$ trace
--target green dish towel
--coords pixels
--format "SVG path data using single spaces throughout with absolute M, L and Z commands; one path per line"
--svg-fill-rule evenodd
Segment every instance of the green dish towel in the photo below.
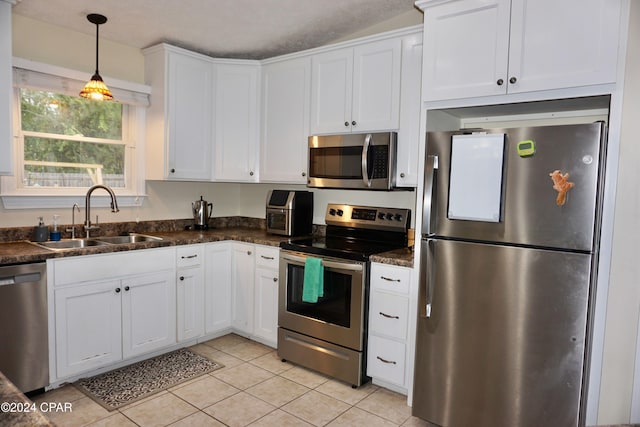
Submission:
M 324 296 L 324 268 L 322 264 L 322 260 L 318 258 L 306 257 L 305 264 L 302 301 L 309 303 L 317 303 L 319 297 Z

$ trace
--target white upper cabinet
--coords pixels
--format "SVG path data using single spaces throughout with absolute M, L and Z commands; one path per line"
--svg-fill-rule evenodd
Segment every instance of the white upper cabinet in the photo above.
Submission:
M 485 0 L 441 1 L 425 0 L 416 3 L 424 12 L 423 101 L 433 101 L 555 89 L 615 82 L 621 6 L 619 0 L 568 0 L 559 2 L 552 0 Z
M 146 82 L 152 87 L 151 104 L 147 113 L 147 147 L 146 156 L 147 162 L 146 175 L 147 179 L 188 180 L 201 180 L 208 181 L 212 179 L 212 155 L 213 87 L 214 67 L 211 61 L 202 55 L 193 54 L 187 51 L 163 44 L 145 50 L 145 72 Z
M 0 175 L 13 173 L 13 135 L 11 118 L 12 94 L 12 70 L 11 66 L 12 52 L 12 45 L 11 4 L 9 3 L 0 1 Z
M 260 181 L 285 183 L 306 184 L 307 156 L 309 129 L 309 118 L 311 71 L 311 57 L 303 57 L 264 65 L 262 71 L 262 128 L 260 170 Z
M 401 40 L 396 38 L 363 44 L 352 48 L 337 49 L 312 56 L 312 76 L 311 119 L 310 128 L 311 134 L 342 133 L 397 129 L 399 119 L 401 55 Z
M 257 182 L 258 178 L 259 123 L 259 113 L 258 90 L 260 67 L 259 62 L 244 61 L 248 64 L 216 64 L 215 98 L 215 179 L 222 181 L 247 182 Z

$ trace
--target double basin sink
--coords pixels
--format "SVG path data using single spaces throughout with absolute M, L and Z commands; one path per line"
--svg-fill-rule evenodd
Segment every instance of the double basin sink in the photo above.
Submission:
M 99 246 L 123 244 L 162 241 L 163 239 L 158 237 L 135 233 L 131 233 L 127 235 L 115 236 L 103 236 L 88 238 L 68 239 L 64 239 L 57 241 L 52 241 L 33 243 L 39 246 L 52 250 L 62 250 L 79 249 Z

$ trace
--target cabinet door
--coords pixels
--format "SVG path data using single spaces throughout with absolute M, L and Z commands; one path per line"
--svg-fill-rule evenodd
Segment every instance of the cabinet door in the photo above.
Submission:
M 255 301 L 254 336 L 259 337 L 264 343 L 277 347 L 278 306 L 279 268 L 279 248 L 275 247 L 255 245 L 255 264 L 256 268 L 255 281 Z
M 257 169 L 259 134 L 258 89 L 259 65 L 241 65 L 220 64 L 216 66 L 215 103 L 215 180 L 256 182 L 258 178 Z
M 353 65 L 353 87 L 351 121 L 351 130 L 360 132 L 380 130 L 390 130 L 397 129 L 399 125 L 401 57 L 401 39 L 390 39 L 361 45 L 354 48 Z
M 254 263 L 255 258 L 254 251 L 254 245 L 235 243 L 233 244 L 232 267 L 233 298 L 232 305 L 233 309 L 232 326 L 240 332 L 245 333 L 249 335 L 253 333 L 254 275 L 255 270 Z
M 179 342 L 201 336 L 204 332 L 204 279 L 203 268 L 200 266 L 179 269 L 177 273 L 178 279 L 176 284 L 177 288 L 177 338 Z
M 422 47 L 422 38 L 418 34 L 406 37 L 402 41 L 402 65 L 400 95 L 400 117 L 397 141 L 397 152 L 396 185 L 400 187 L 418 187 L 418 155 L 420 142 L 424 140 L 424 136 L 420 135 L 421 94 Z
M 508 48 L 509 38 L 510 0 L 468 0 L 450 2 L 426 8 L 424 14 L 423 100 L 428 101 L 505 94 L 507 85 Z
M 254 335 L 264 340 L 265 343 L 270 344 L 275 347 L 277 343 L 278 305 L 278 289 L 279 283 L 277 270 L 261 268 L 257 268 L 255 276 L 255 320 Z
M 145 353 L 171 345 L 176 342 L 176 305 L 175 270 L 169 270 L 122 280 L 122 316 L 123 354 L 125 358 Z
M 11 4 L 6 2 L 0 2 L 0 175 L 5 174 L 10 175 L 13 171 L 13 133 L 11 115 L 12 117 L 12 55 Z
M 121 299 L 122 289 L 119 281 L 115 280 L 67 287 L 55 290 L 55 325 L 56 341 L 55 345 L 57 377 L 61 378 L 107 365 L 122 359 L 121 335 Z
M 616 76 L 621 6 L 621 1 L 601 0 L 512 0 L 511 17 L 511 29 L 509 55 L 509 93 L 563 88 L 615 82 Z
M 261 158 L 260 167 L 260 182 L 272 182 L 306 184 L 307 159 L 309 128 L 310 87 L 311 77 L 311 61 L 310 57 L 306 57 L 265 65 L 263 69 L 262 100 L 262 135 L 260 151 Z
M 205 248 L 205 330 L 207 334 L 224 330 L 231 327 L 232 299 L 232 259 L 231 244 L 224 242 L 216 243 L 207 244 Z
M 212 79 L 213 67 L 211 63 L 201 59 L 173 52 L 168 52 L 168 91 L 165 109 L 168 116 L 168 124 L 165 129 L 168 140 L 168 154 L 167 179 L 211 180 L 212 126 L 212 106 L 213 92 Z
M 353 69 L 353 49 L 347 48 L 319 54 L 312 57 L 312 76 L 311 115 L 310 130 L 312 135 L 340 132 L 351 132 L 352 83 Z

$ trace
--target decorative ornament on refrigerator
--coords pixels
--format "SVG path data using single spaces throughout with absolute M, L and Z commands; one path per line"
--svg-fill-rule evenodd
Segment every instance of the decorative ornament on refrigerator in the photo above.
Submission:
M 558 193 L 556 200 L 556 205 L 561 206 L 565 205 L 567 192 L 574 187 L 574 183 L 568 181 L 569 177 L 569 173 L 562 174 L 560 170 L 556 170 L 549 174 L 549 175 L 553 181 L 553 187 Z

